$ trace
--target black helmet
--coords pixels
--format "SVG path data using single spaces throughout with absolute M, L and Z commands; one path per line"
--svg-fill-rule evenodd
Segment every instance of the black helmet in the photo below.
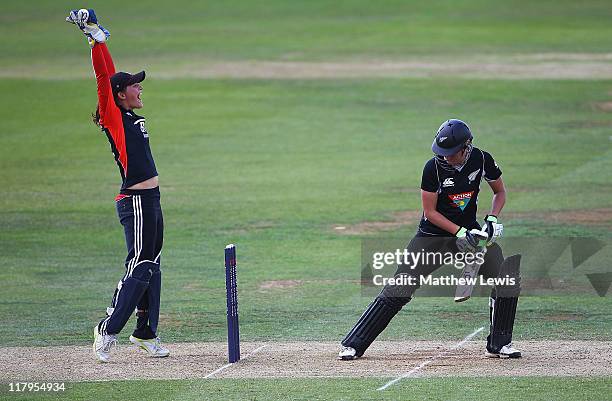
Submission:
M 457 119 L 449 119 L 440 126 L 432 145 L 432 150 L 435 155 L 440 156 L 449 156 L 454 154 L 469 145 L 473 137 L 471 133 L 470 129 L 466 123 Z

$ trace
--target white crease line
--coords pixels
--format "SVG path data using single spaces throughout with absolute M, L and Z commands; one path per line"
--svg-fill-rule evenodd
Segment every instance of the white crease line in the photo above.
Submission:
M 406 378 L 417 372 L 426 366 L 449 353 L 449 352 L 459 348 L 469 341 L 480 332 L 485 328 L 481 327 L 472 333 L 467 336 L 461 341 L 449 349 L 441 352 L 432 358 L 422 363 L 408 372 L 390 381 L 376 390 L 381 391 L 402 380 Z
M 236 363 L 229 363 L 225 365 L 224 365 L 212 372 L 205 376 L 204 378 L 209 378 L 218 373 L 235 364 Z M 254 350 L 250 353 L 241 358 L 241 360 L 245 359 L 255 354 L 265 347 L 267 347 L 267 345 L 262 345 Z

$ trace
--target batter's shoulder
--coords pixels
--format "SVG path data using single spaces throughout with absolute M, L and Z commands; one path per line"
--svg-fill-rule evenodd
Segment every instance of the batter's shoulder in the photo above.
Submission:
M 480 148 L 474 147 L 473 150 L 476 154 L 479 154 L 486 159 L 490 158 L 493 159 L 493 157 L 491 153 L 485 150 Z
M 502 175 L 502 171 L 492 155 L 488 152 L 484 150 L 478 148 L 474 148 L 472 152 L 476 151 L 476 153 L 481 155 L 482 161 L 484 168 L 484 176 L 485 180 L 489 181 L 493 181 L 497 179 Z
M 425 163 L 423 170 L 421 182 L 421 189 L 425 191 L 432 192 L 437 192 L 439 185 L 439 178 L 436 166 L 435 160 L 436 159 L 432 158 Z
M 423 170 L 426 171 L 434 170 L 435 172 L 436 164 L 435 157 L 433 157 L 427 161 L 424 166 Z

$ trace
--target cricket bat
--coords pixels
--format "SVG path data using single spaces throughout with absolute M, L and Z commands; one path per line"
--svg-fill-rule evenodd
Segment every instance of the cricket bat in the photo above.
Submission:
M 454 301 L 457 302 L 463 302 L 469 299 L 471 296 L 475 282 L 474 278 L 476 278 L 481 267 L 483 263 L 478 263 L 476 259 L 472 264 L 466 264 L 462 270 L 461 274 L 461 278 L 466 279 L 466 285 L 458 285 L 455 292 Z M 486 252 L 487 248 L 483 247 L 481 251 L 483 254 L 482 260 L 484 260 L 484 255 Z

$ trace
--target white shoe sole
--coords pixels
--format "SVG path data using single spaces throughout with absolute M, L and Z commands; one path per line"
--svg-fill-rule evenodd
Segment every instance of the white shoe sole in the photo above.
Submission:
M 337 359 L 340 360 L 350 361 L 351 360 L 355 360 L 359 358 L 360 358 L 360 356 L 347 354 L 345 355 L 343 355 L 339 354 Z
M 516 354 L 507 354 L 493 353 L 486 351 L 485 353 L 485 357 L 490 358 L 515 359 L 523 357 L 520 353 Z
M 167 353 L 163 354 L 157 354 L 151 353 L 147 347 L 141 343 L 141 341 L 135 337 L 131 335 L 130 335 L 129 339 L 131 343 L 132 343 L 145 352 L 151 357 L 154 358 L 164 358 L 169 356 L 170 352 L 168 351 Z

